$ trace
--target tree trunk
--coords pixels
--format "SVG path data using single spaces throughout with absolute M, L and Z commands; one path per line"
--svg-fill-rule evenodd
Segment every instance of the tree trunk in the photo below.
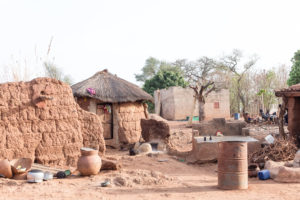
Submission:
M 203 121 L 205 118 L 205 112 L 204 108 L 205 102 L 203 100 L 199 100 L 199 121 Z
M 287 137 L 287 135 L 284 130 L 284 116 L 286 108 L 287 100 L 287 98 L 283 96 L 282 99 L 283 100 L 282 103 L 279 114 L 279 120 L 278 118 L 279 124 L 279 133 L 282 138 L 286 139 Z
M 195 95 L 193 102 L 192 110 L 191 110 L 188 123 L 188 126 L 192 126 L 192 119 L 193 121 L 194 112 L 196 105 L 197 98 Z
M 155 114 L 158 114 L 156 115 L 161 116 L 161 99 L 160 90 L 158 89 L 154 94 L 155 97 L 158 97 L 154 99 L 158 101 L 155 102 Z
M 246 107 L 245 109 L 246 105 L 246 104 L 244 96 L 239 92 L 238 95 L 240 100 L 242 104 L 242 110 L 243 116 L 245 113 Z

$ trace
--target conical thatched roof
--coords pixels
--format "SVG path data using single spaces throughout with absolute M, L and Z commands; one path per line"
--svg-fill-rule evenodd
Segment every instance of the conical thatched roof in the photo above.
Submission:
M 108 72 L 106 69 L 97 73 L 91 77 L 83 81 L 78 83 L 71 86 L 73 93 L 75 97 L 89 97 L 97 99 L 106 102 L 114 103 L 121 102 L 133 102 L 143 100 L 148 100 L 153 101 L 152 96 L 147 93 L 137 86 Z M 95 91 L 94 95 L 87 91 L 88 87 Z

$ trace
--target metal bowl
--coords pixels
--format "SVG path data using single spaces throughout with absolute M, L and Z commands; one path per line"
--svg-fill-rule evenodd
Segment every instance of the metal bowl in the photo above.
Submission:
M 43 171 L 39 170 L 30 170 L 27 174 L 27 181 L 31 183 L 37 183 L 42 182 L 44 178 L 44 174 Z
M 47 171 L 45 173 L 44 171 L 44 176 L 43 180 L 45 181 L 53 179 L 53 174 Z

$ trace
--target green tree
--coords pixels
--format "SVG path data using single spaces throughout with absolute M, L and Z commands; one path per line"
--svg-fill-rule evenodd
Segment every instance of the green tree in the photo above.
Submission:
M 142 69 L 142 73 L 140 74 L 135 74 L 135 77 L 137 81 L 144 82 L 149 79 L 151 78 L 159 71 L 160 65 L 161 62 L 155 58 L 153 57 L 149 57 L 146 61 L 144 67 Z
M 164 69 L 166 70 L 161 70 L 156 73 L 151 79 L 146 80 L 142 89 L 153 96 L 155 90 L 160 89 L 168 88 L 174 86 L 179 86 L 186 87 L 187 85 L 187 81 L 186 83 L 181 73 L 176 71 L 168 70 Z M 148 103 L 149 112 L 153 112 L 154 110 L 154 106 L 152 103 Z
M 263 105 L 266 110 L 270 110 L 272 106 L 272 105 L 276 103 L 275 91 L 276 83 L 276 73 L 274 69 L 266 71 L 264 69 L 257 78 L 257 83 L 259 86 L 259 90 L 257 94 L 257 95 L 261 97 L 261 100 Z
M 143 87 L 143 90 L 152 95 L 153 95 L 155 90 L 160 89 L 168 88 L 174 86 L 179 86 L 186 87 L 187 85 L 187 81 L 186 83 L 181 73 L 172 71 L 160 70 L 157 74 L 150 79 L 145 81 L 145 83 Z
M 153 57 L 149 57 L 146 61 L 144 66 L 141 71 L 143 72 L 140 74 L 135 74 L 135 77 L 137 81 L 146 83 L 144 82 L 154 77 L 159 71 L 170 71 L 175 72 L 182 73 L 182 72 L 179 66 L 163 61 L 161 61 Z
M 294 85 L 300 83 L 300 50 L 298 50 L 298 51 L 294 53 L 294 56 L 291 61 L 292 61 L 292 64 L 293 62 L 292 68 L 289 75 L 288 84 L 289 86 Z

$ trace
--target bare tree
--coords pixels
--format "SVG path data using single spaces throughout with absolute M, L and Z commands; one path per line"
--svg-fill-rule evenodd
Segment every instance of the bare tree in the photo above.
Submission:
M 240 50 L 233 50 L 232 54 L 224 57 L 221 60 L 221 65 L 223 68 L 228 70 L 232 72 L 233 74 L 237 79 L 236 88 L 236 92 L 240 101 L 242 105 L 242 110 L 244 116 L 245 113 L 245 109 L 247 105 L 246 93 L 247 91 L 243 89 L 242 84 L 245 78 L 246 73 L 255 65 L 257 61 L 257 57 L 250 58 L 247 62 L 241 65 L 242 53 Z M 241 72 L 240 68 L 242 68 Z
M 177 64 L 181 66 L 185 74 L 186 79 L 189 83 L 189 87 L 193 89 L 195 93 L 194 98 L 194 102 L 198 101 L 199 107 L 199 121 L 201 121 L 205 119 L 205 111 L 204 107 L 207 96 L 213 91 L 216 90 L 216 85 L 214 81 L 213 80 L 214 73 L 217 67 L 216 62 L 212 59 L 207 57 L 203 57 L 201 58 L 195 62 L 188 62 L 185 60 L 181 60 L 176 62 Z M 190 121 L 192 117 L 191 115 L 190 119 Z

